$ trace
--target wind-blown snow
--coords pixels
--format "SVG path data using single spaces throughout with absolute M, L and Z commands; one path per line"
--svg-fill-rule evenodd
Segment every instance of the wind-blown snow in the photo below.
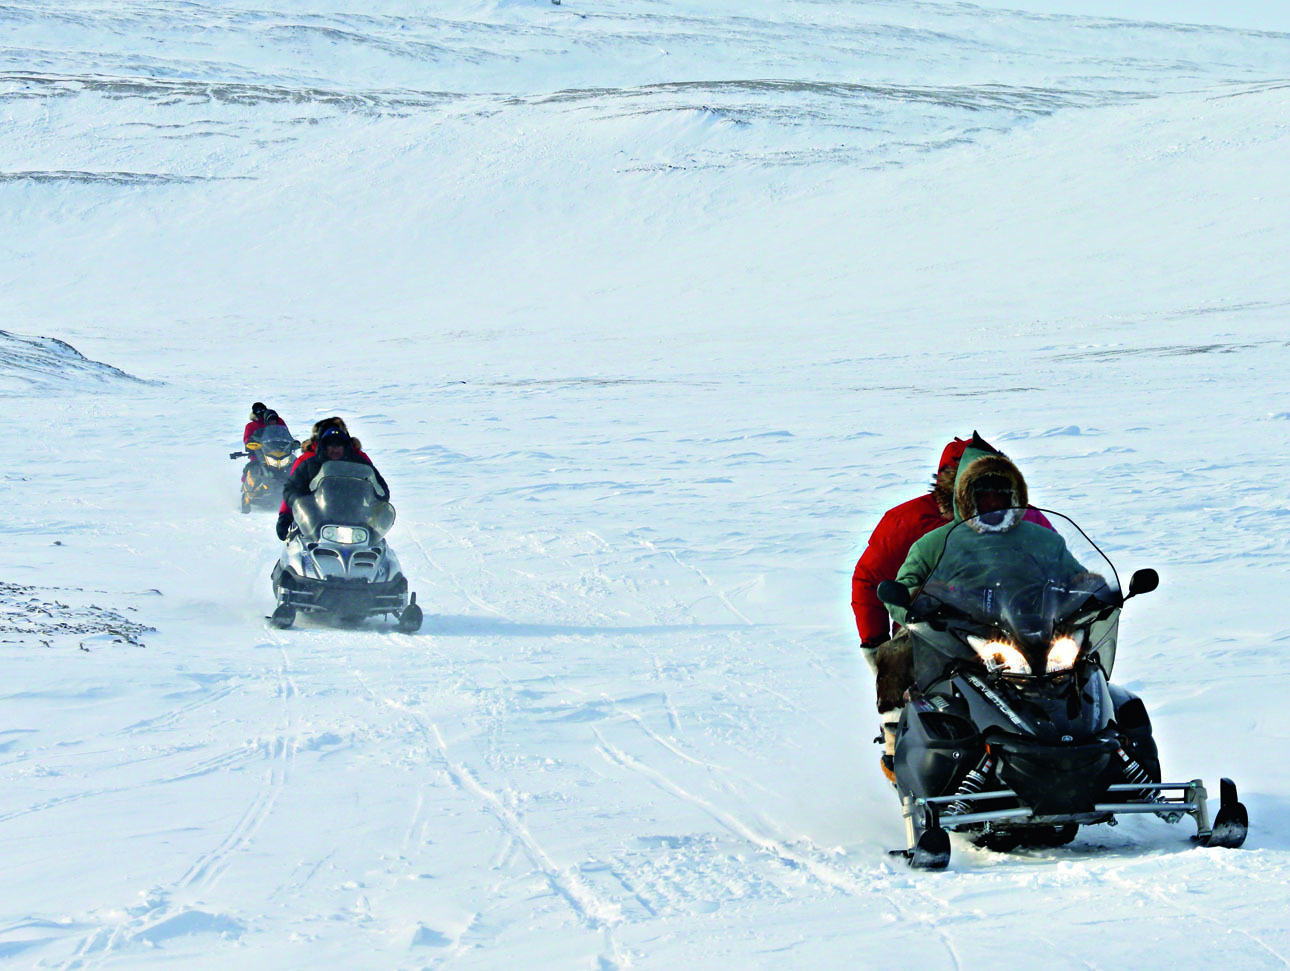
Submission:
M 0 363 L 13 454 L 0 480 L 8 533 L 0 558 L 4 879 L 0 958 L 44 967 L 849 967 L 897 960 L 921 967 L 1166 965 L 1281 966 L 1290 961 L 1284 889 L 1290 880 L 1284 586 L 1290 490 L 1277 470 L 1288 434 L 1290 38 L 1277 23 L 1184 27 L 1086 6 L 1024 12 L 953 3 L 715 0 L 187 3 L 86 1 L 74 4 L 0 3 L 0 205 L 2 341 L 41 334 L 55 365 Z M 1115 675 L 1148 702 L 1169 777 L 1236 778 L 1253 818 L 1245 850 L 1193 850 L 1185 827 L 1144 820 L 1086 830 L 1068 850 L 996 855 L 956 842 L 950 872 L 914 875 L 884 853 L 904 840 L 896 801 L 878 773 L 871 679 L 858 657 L 848 603 L 850 570 L 880 512 L 922 490 L 944 440 L 976 428 L 1016 458 L 1038 503 L 1072 516 L 1126 573 L 1155 566 L 1163 587 L 1127 608 Z M 422 633 L 269 628 L 272 517 L 236 514 L 238 432 L 254 399 L 277 407 L 299 436 L 316 417 L 343 413 L 388 480 L 400 518 L 390 537 L 429 617 Z

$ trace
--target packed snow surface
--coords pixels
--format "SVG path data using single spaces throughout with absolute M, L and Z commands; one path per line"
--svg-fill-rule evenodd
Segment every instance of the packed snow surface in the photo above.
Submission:
M 1290 962 L 1290 623 L 1285 612 L 1290 492 L 1283 466 L 1290 432 L 1290 34 L 1186 5 L 1186 24 L 1079 0 L 991 5 L 846 0 L 271 0 L 0 2 L 0 387 L 10 452 L 0 483 L 8 530 L 0 555 L 2 958 L 16 966 L 72 968 L 920 967 L 1283 967 Z M 897 803 L 878 772 L 873 695 L 848 608 L 850 569 L 882 511 L 924 489 L 944 441 L 976 429 L 1018 461 L 1036 502 L 1076 519 L 1121 569 L 1158 568 L 1162 589 L 1126 608 L 1115 677 L 1147 700 L 1169 779 L 1235 777 L 1252 818 L 1243 850 L 1193 849 L 1188 826 L 1143 819 L 1085 829 L 1068 849 L 994 854 L 956 840 L 948 872 L 920 875 L 885 854 L 904 841 Z M 317 417 L 341 413 L 389 481 L 400 519 L 389 536 L 428 615 L 422 632 L 269 627 L 272 516 L 237 514 L 238 434 L 254 399 L 276 407 L 300 436 Z

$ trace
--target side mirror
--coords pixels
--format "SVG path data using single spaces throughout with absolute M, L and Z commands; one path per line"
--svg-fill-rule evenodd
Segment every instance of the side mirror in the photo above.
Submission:
M 1159 584 L 1159 577 L 1157 571 L 1148 568 L 1135 571 L 1130 578 L 1128 594 L 1126 598 L 1155 591 Z
M 293 449 L 299 449 L 302 443 L 298 440 L 293 440 L 292 445 Z
M 899 608 L 908 609 L 911 602 L 908 589 L 903 585 L 894 580 L 884 580 L 877 586 L 876 591 L 878 598 L 885 604 Z
M 245 447 L 248 450 L 252 451 L 261 449 L 261 444 L 257 442 L 248 442 Z

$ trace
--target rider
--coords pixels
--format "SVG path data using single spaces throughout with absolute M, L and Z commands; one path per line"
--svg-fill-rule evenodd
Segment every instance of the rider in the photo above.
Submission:
M 272 409 L 267 408 L 263 402 L 256 402 L 252 405 L 250 420 L 245 427 L 243 439 L 244 445 L 253 442 L 259 442 L 261 434 L 266 427 L 274 425 L 279 425 L 289 432 L 286 427 L 285 421 Z M 251 460 L 255 461 L 254 450 L 252 450 Z
M 277 519 L 276 532 L 279 539 L 285 540 L 293 520 L 291 504 L 296 498 L 310 493 L 310 484 L 326 461 L 343 461 L 365 463 L 371 467 L 387 501 L 389 497 L 388 485 L 367 455 L 360 450 L 358 440 L 350 437 L 341 418 L 323 419 L 314 425 L 315 434 L 306 444 L 305 449 L 295 463 L 291 473 L 283 487 L 283 502 Z
M 880 582 L 894 577 L 917 539 L 954 520 L 953 491 L 961 457 L 970 444 L 992 451 L 992 447 L 974 431 L 971 440 L 954 439 L 944 447 L 931 491 L 893 507 L 882 516 L 854 570 L 852 581 L 852 606 L 861 643 L 861 652 L 871 669 L 876 671 L 877 648 L 892 636 L 892 627 L 886 608 L 876 595 L 876 588 Z M 1047 526 L 1048 522 L 1042 514 L 1032 508 L 1026 512 L 1026 519 Z
M 937 573 L 937 578 L 953 585 L 969 587 L 983 583 L 983 571 L 997 570 L 1000 561 L 1028 559 L 1051 563 L 1049 574 L 1091 577 L 1069 551 L 1062 536 L 1045 521 L 1043 525 L 1027 519 L 1027 487 L 1020 470 L 1006 457 L 975 437 L 962 454 L 953 489 L 954 520 L 917 539 L 894 579 L 909 589 L 913 600 L 941 561 L 952 528 L 971 530 L 957 547 L 953 571 Z M 884 730 L 884 768 L 890 769 L 890 757 L 894 755 L 894 729 L 908 689 L 913 685 L 913 651 L 908 632 L 903 630 L 877 652 L 877 703 Z M 907 609 L 889 604 L 887 609 L 896 624 L 905 624 Z
M 894 657 L 907 657 L 910 647 L 907 635 L 898 622 L 895 635 L 887 607 L 877 598 L 876 589 L 881 581 L 895 577 L 919 538 L 956 521 L 954 491 L 962 457 L 969 447 L 996 454 L 996 450 L 974 432 L 969 440 L 955 438 L 944 447 L 931 491 L 888 510 L 881 518 L 855 568 L 852 581 L 852 605 L 861 642 L 861 653 L 876 676 L 879 669 L 879 649 L 890 643 L 888 650 Z M 903 701 L 904 681 L 897 677 L 900 696 L 884 705 L 881 690 L 878 705 L 882 722 L 885 754 L 882 759 L 884 773 L 891 779 L 891 757 L 894 751 L 894 730 Z M 1024 519 L 1051 528 L 1046 518 L 1037 510 L 1027 506 Z

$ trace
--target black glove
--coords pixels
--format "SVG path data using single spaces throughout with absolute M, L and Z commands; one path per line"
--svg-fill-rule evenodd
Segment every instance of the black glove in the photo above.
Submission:
M 279 540 L 286 540 L 289 529 L 293 521 L 293 517 L 291 511 L 279 512 L 276 524 L 276 534 Z

